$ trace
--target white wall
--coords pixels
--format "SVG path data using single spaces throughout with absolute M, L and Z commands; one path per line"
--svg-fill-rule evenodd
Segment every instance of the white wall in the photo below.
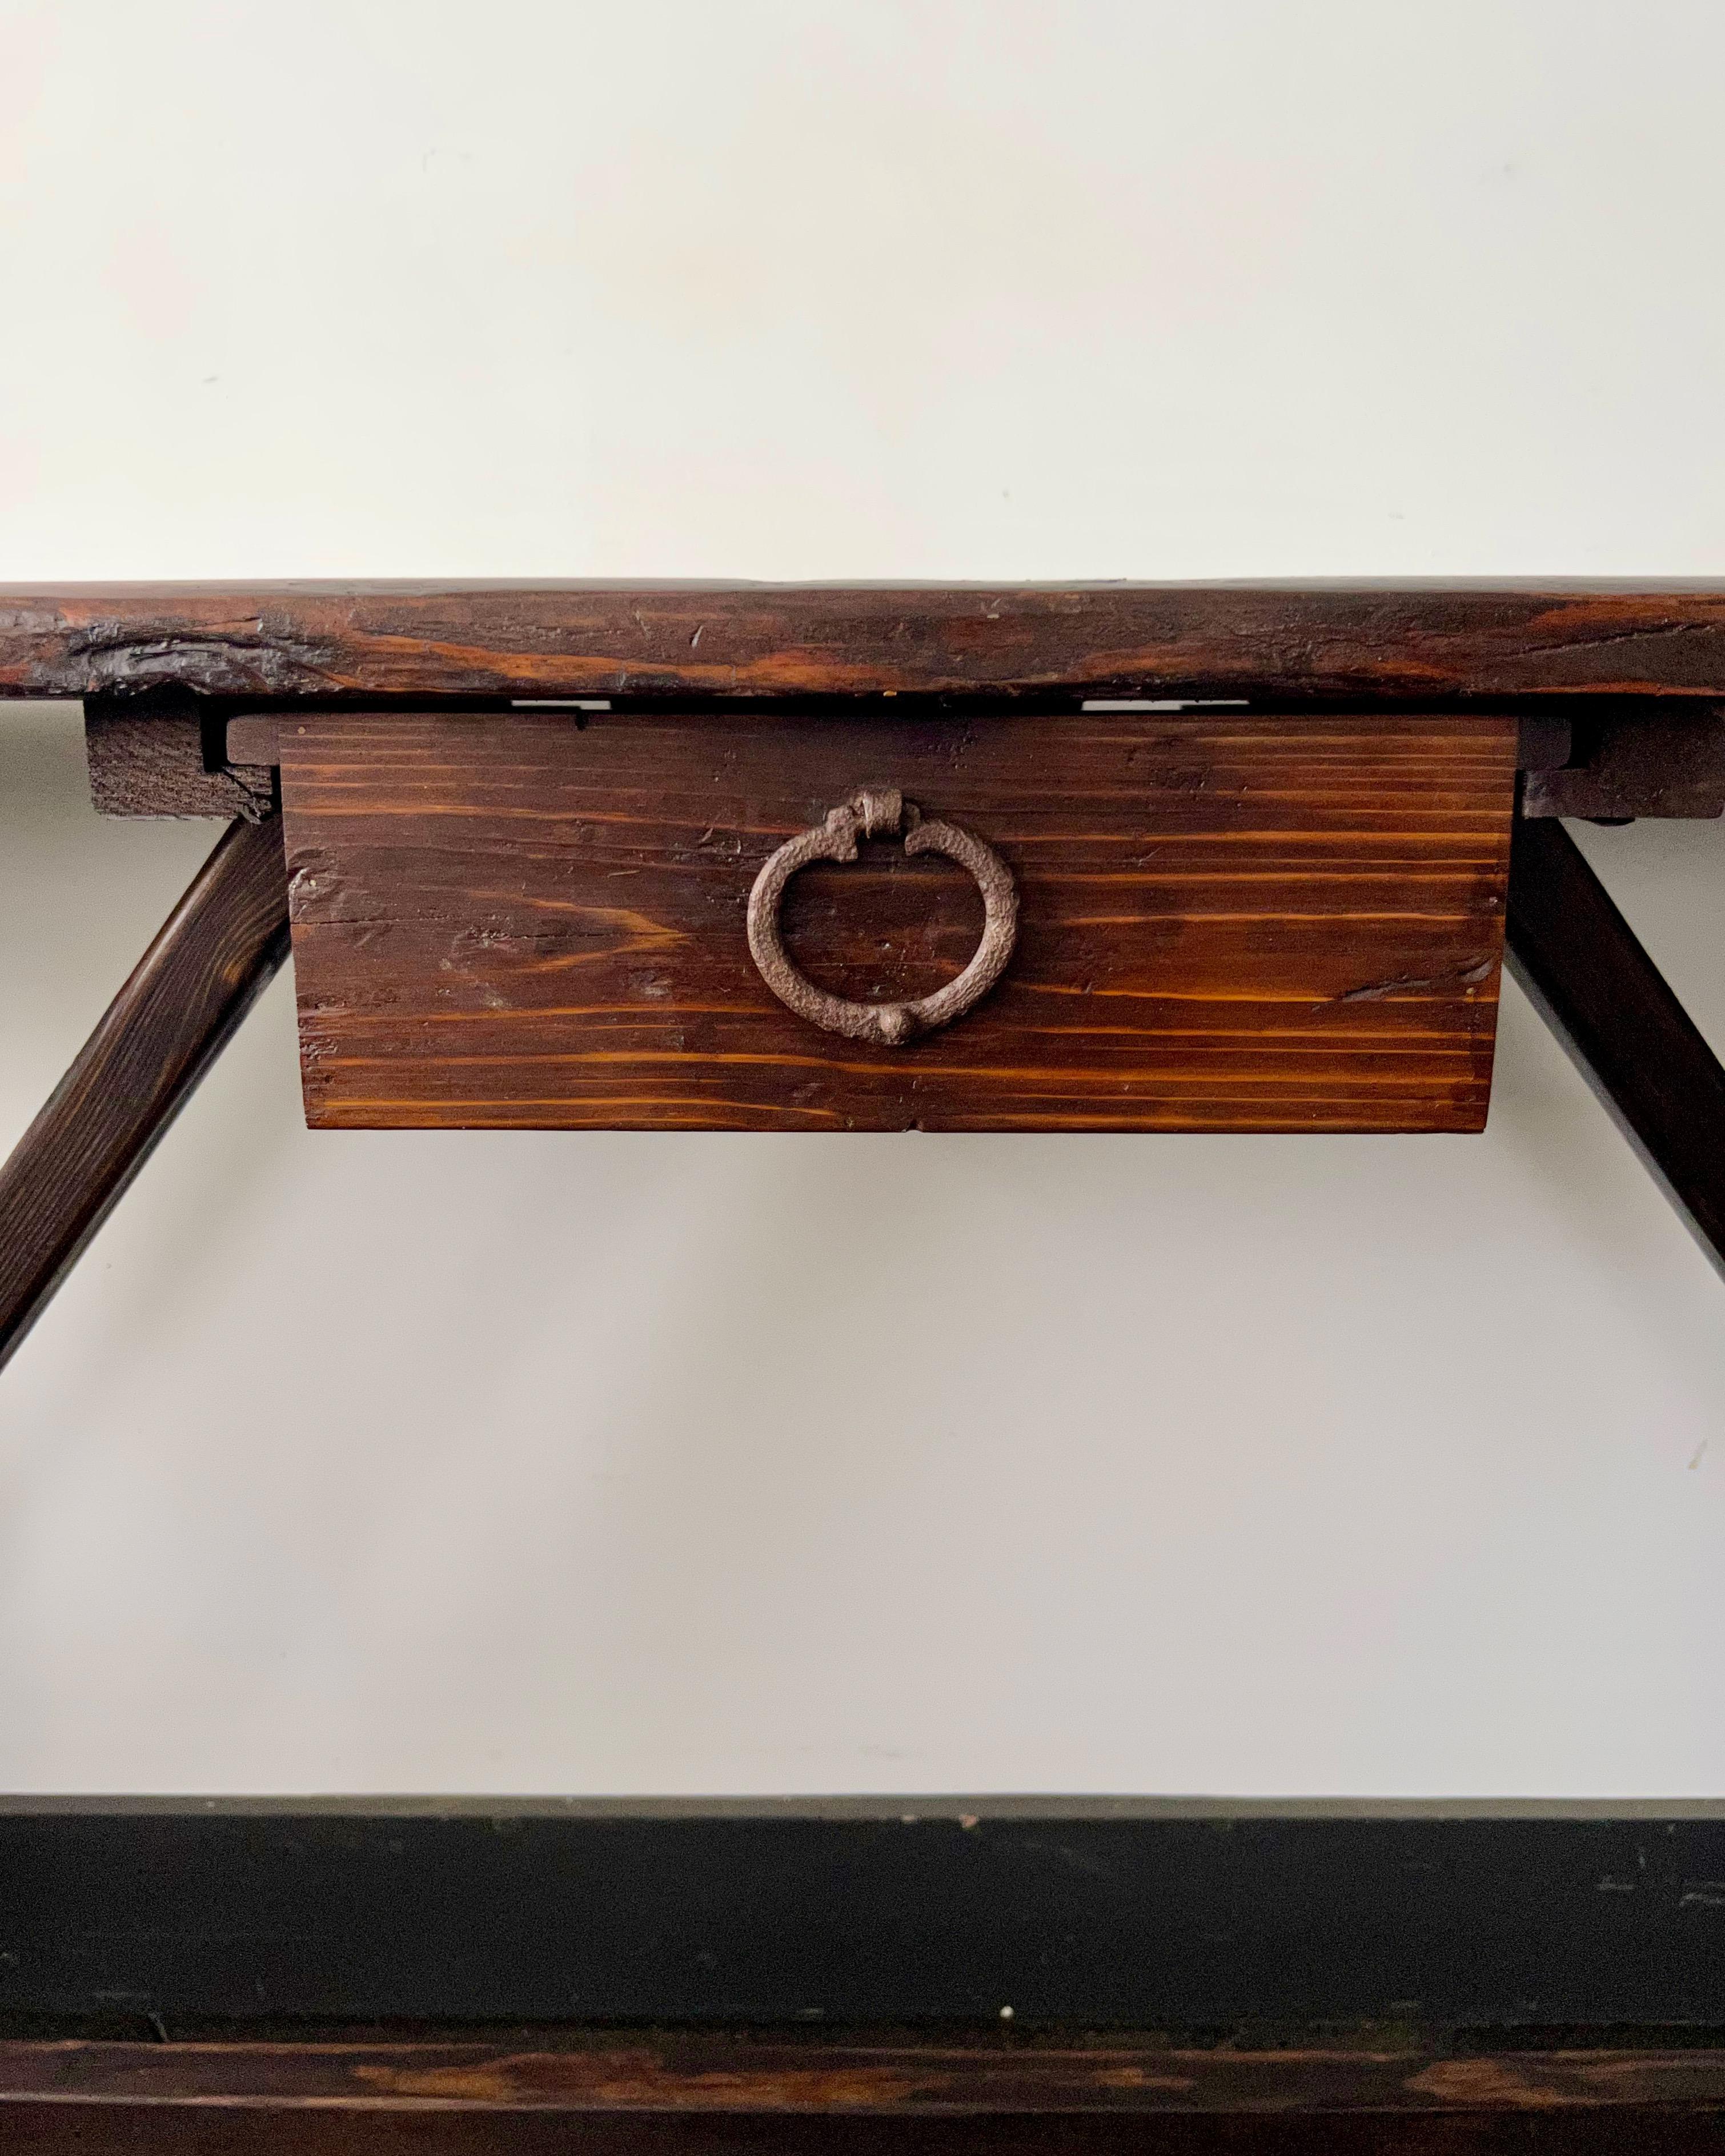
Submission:
M 1009 1790 L 1645 1795 L 1725 1794 L 1725 1292 L 1517 997 L 1507 999 L 1492 1127 L 1483 1140 L 308 1136 L 299 1122 L 290 992 L 273 989 L 0 1385 L 0 1785 L 18 1789 L 594 1791 Z M 0 1 L 0 577 L 682 574 L 841 578 L 1725 572 L 1720 10 L 1706 0 L 1190 6 L 1189 0 L 767 0 L 238 5 Z M 213 837 L 211 826 L 101 824 L 86 809 L 75 711 L 0 709 L 0 1144 L 21 1130 Z M 1725 1041 L 1725 834 L 1651 825 L 1579 835 L 1703 1024 Z M 896 1382 L 826 1390 L 886 1342 Z

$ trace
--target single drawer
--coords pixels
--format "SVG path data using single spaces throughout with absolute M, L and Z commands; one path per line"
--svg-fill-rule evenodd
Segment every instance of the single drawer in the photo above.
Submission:
M 931 714 L 884 701 L 857 711 L 296 715 L 279 739 L 307 1116 L 314 1127 L 845 1130 L 1471 1131 L 1483 1125 L 1489 1093 L 1516 760 L 1516 721 L 1499 716 L 1252 715 L 1228 711 Z

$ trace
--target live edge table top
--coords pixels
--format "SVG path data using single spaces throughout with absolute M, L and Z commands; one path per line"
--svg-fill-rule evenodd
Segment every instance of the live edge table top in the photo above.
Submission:
M 0 588 L 0 696 L 67 698 L 172 687 L 220 698 L 658 696 L 1172 695 L 1445 701 L 1471 697 L 1725 697 L 1725 583 L 1546 583 L 875 586 L 603 583 L 90 584 Z

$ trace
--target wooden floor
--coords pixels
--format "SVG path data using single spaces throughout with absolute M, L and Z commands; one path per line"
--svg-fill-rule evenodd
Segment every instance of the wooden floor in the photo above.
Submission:
M 1725 2050 L 1688 2047 L 1500 2051 L 1369 2041 L 1277 2050 L 1003 2034 L 989 2038 L 539 2031 L 505 2037 L 323 2038 L 315 2041 L 62 2041 L 0 2042 L 0 2146 L 8 2151 L 266 2149 L 317 2156 L 338 2150 L 696 2152 L 744 2150 L 981 2152 L 1128 2150 L 1481 2152 L 1702 2150 L 1725 2148 Z

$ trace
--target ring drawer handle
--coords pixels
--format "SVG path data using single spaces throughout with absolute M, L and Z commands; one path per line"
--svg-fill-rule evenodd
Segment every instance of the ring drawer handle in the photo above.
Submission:
M 974 1006 L 998 981 L 1012 956 L 1017 932 L 1018 897 L 1010 871 L 998 855 L 983 841 L 948 823 L 924 819 L 919 808 L 895 788 L 863 792 L 777 850 L 764 864 L 750 893 L 747 920 L 750 952 L 767 985 L 792 1010 L 824 1029 L 855 1039 L 899 1046 L 960 1016 Z M 931 995 L 908 1001 L 869 1003 L 835 997 L 815 986 L 797 967 L 784 948 L 778 916 L 783 892 L 793 875 L 816 860 L 851 863 L 858 858 L 858 838 L 898 834 L 902 830 L 906 854 L 940 853 L 968 870 L 981 889 L 985 922 L 979 946 L 963 973 Z

